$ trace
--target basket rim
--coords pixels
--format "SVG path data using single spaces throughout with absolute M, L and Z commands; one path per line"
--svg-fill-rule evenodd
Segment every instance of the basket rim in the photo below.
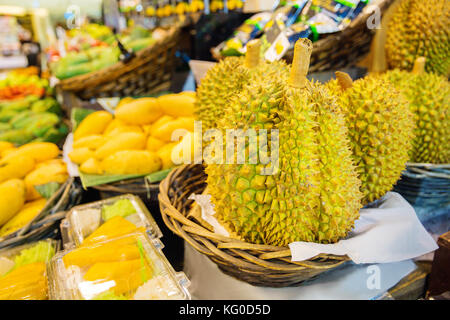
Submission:
M 253 244 L 245 241 L 223 236 L 215 233 L 209 230 L 193 219 L 188 219 L 185 215 L 175 208 L 169 196 L 169 190 L 176 179 L 191 170 L 197 165 L 190 164 L 181 166 L 171 171 L 167 177 L 159 184 L 160 191 L 158 197 L 161 208 L 161 214 L 164 222 L 169 229 L 182 238 L 196 250 L 206 255 L 215 263 L 224 265 L 228 264 L 244 272 L 267 272 L 289 274 L 311 270 L 321 272 L 337 267 L 351 259 L 347 256 L 339 256 L 327 254 L 320 254 L 310 259 L 302 261 L 292 261 L 291 250 L 287 247 L 282 247 L 269 245 Z M 190 196 L 184 190 L 179 197 L 185 197 Z
M 92 82 L 99 83 L 104 83 L 109 81 L 113 78 L 116 78 L 125 73 L 132 71 L 148 61 L 151 57 L 150 53 L 155 50 L 156 50 L 162 45 L 170 42 L 176 39 L 181 30 L 179 26 L 176 25 L 168 29 L 169 33 L 148 47 L 138 51 L 135 56 L 130 62 L 126 63 L 119 61 L 108 67 L 104 68 L 84 74 L 72 77 L 60 81 L 55 85 L 63 90 L 70 91 L 80 91 L 92 85 Z

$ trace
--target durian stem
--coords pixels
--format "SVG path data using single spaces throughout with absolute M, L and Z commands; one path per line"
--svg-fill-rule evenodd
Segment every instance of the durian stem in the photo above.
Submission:
M 415 60 L 413 68 L 412 73 L 417 74 L 422 74 L 425 72 L 425 68 L 426 58 L 424 57 L 419 57 Z
M 296 88 L 301 88 L 305 87 L 307 79 L 306 76 L 307 76 L 310 62 L 310 58 L 312 51 L 312 43 L 309 39 L 305 38 L 301 38 L 295 43 L 293 60 L 290 74 L 289 85 Z
M 351 78 L 347 73 L 338 71 L 336 73 L 335 71 L 336 78 L 340 87 L 341 87 L 341 90 L 344 91 L 352 87 L 353 86 L 353 82 Z
M 260 58 L 260 41 L 259 39 L 255 39 L 248 42 L 245 60 L 245 64 L 247 68 L 253 68 L 257 66 L 258 66 Z

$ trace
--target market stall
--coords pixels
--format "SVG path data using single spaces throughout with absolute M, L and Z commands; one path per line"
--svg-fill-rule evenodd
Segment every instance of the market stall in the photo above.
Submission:
M 450 8 L 445 0 L 258 1 L 248 0 L 177 1 L 104 0 L 88 9 L 83 1 L 71 1 L 63 14 L 44 2 L 30 6 L 0 6 L 0 67 L 2 74 L 0 81 L 0 300 L 427 300 L 448 299 L 450 210 L 450 43 L 448 31 Z

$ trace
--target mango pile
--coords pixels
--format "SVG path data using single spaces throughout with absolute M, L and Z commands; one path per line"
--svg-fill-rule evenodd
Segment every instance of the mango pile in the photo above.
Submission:
M 182 142 L 172 141 L 172 133 L 181 133 L 182 136 L 194 131 L 194 121 L 193 112 L 195 100 L 195 92 L 184 92 L 183 93 L 163 95 L 157 98 L 147 97 L 134 99 L 128 98 L 123 99 L 116 108 L 114 116 L 106 111 L 98 111 L 90 114 L 81 122 L 74 132 L 73 150 L 68 154 L 71 161 L 79 165 L 80 172 L 88 174 L 148 174 L 161 170 L 171 168 L 175 165 L 172 160 L 172 150 Z
M 68 176 L 66 165 L 62 160 L 58 158 L 60 151 L 55 144 L 47 142 L 33 142 L 16 148 L 11 142 L 0 142 L 0 237 L 6 236 L 20 229 L 37 216 L 45 206 L 47 200 L 37 191 L 36 186 L 44 185 L 53 182 L 61 184 L 67 180 Z

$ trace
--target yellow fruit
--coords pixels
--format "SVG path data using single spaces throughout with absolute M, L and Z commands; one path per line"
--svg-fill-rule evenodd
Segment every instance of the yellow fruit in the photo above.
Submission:
M 172 135 L 175 130 L 180 129 L 184 129 L 193 133 L 194 129 L 194 117 L 181 117 L 174 120 L 167 122 L 160 126 L 156 128 L 152 129 L 152 136 L 164 141 L 168 142 L 172 141 Z
M 99 175 L 104 173 L 103 169 L 100 162 L 97 159 L 93 158 L 89 158 L 81 164 L 79 168 L 81 172 L 89 174 L 99 174 Z
M 161 109 L 165 114 L 175 117 L 192 117 L 194 113 L 194 106 L 196 99 L 186 94 L 169 94 L 158 97 L 157 100 Z
M 1 154 L 4 150 L 13 149 L 14 147 L 14 145 L 12 143 L 4 141 L 0 141 L 0 152 Z
M 106 221 L 87 237 L 83 241 L 82 245 L 85 246 L 94 244 L 98 242 L 104 242 L 113 239 L 118 238 L 125 235 L 134 233 L 139 232 L 145 232 L 145 229 L 143 230 L 139 228 L 134 224 L 121 216 L 116 216 Z
M 0 278 L 0 300 L 44 300 L 48 298 L 48 286 L 46 274 L 46 263 L 42 262 L 36 262 L 34 263 L 30 263 L 19 267 L 13 270 L 3 277 Z
M 59 155 L 59 150 L 58 146 L 52 143 L 48 142 L 33 142 L 21 146 L 8 153 L 0 160 L 0 164 L 14 160 L 15 161 L 19 158 L 25 157 L 26 158 L 32 158 L 37 162 L 41 162 L 47 160 L 55 158 Z
M 73 147 L 74 149 L 86 147 L 94 150 L 101 146 L 101 145 L 105 143 L 105 139 L 103 135 L 98 134 L 94 134 L 92 135 L 84 136 L 73 143 Z
M 158 155 L 162 162 L 162 170 L 174 167 L 175 165 L 172 160 L 172 149 L 178 144 L 177 142 L 173 142 L 165 145 L 157 151 L 157 155 Z
M 74 133 L 74 141 L 75 141 L 82 137 L 94 134 L 101 134 L 106 128 L 112 120 L 113 116 L 109 112 L 105 111 L 97 111 L 90 114 L 85 118 L 83 120 L 76 129 Z
M 151 135 L 162 126 L 167 123 L 171 121 L 175 120 L 175 118 L 169 115 L 164 115 L 161 117 L 156 121 L 152 124 L 149 130 L 149 134 Z
M 52 182 L 63 183 L 67 180 L 68 176 L 66 166 L 60 163 L 50 163 L 46 165 L 43 165 L 29 173 L 24 180 L 26 187 L 26 197 L 27 201 L 37 199 L 41 197 L 34 186 L 46 184 Z
M 17 149 L 18 148 L 8 148 L 10 149 L 6 149 L 2 151 L 0 151 L 1 156 L 0 157 L 0 161 L 3 158 L 7 157 L 10 154 L 14 153 Z
M 18 158 L 8 160 L 8 161 L 0 164 L 0 183 L 12 179 L 21 179 L 32 170 L 33 170 L 35 166 L 35 162 L 33 158 L 27 157 L 16 157 Z
M 95 158 L 99 159 L 103 159 L 112 154 L 118 151 L 125 150 L 140 150 L 145 148 L 146 144 L 146 139 L 145 134 L 141 133 L 133 132 L 124 132 L 112 137 L 103 145 L 95 151 Z
M 116 110 L 120 108 L 122 106 L 133 101 L 134 99 L 131 97 L 124 97 L 124 98 L 120 100 L 115 109 Z
M 158 171 L 161 167 L 161 161 L 157 154 L 149 151 L 143 150 L 126 150 L 122 151 L 119 151 L 106 157 L 102 162 L 102 167 L 106 173 L 111 174 L 147 174 Z
M 194 98 L 196 98 L 196 92 L 194 91 L 183 91 L 177 94 L 180 95 L 184 95 Z
M 35 167 L 34 170 L 35 170 L 44 166 L 51 165 L 58 165 L 65 168 L 66 167 L 66 163 L 61 159 L 57 158 L 59 159 L 52 159 L 42 162 L 38 163 Z
M 110 131 L 109 133 L 104 135 L 104 136 L 106 139 L 110 139 L 112 137 L 116 136 L 121 133 L 128 132 L 133 132 L 142 133 L 143 131 L 141 127 L 139 126 L 125 125 L 123 126 L 119 126 Z
M 185 163 L 186 164 L 191 163 L 194 159 L 194 151 L 195 153 L 194 144 L 194 133 L 190 132 L 183 136 L 182 140 L 173 147 L 171 154 L 171 158 L 173 161 L 174 159 L 177 164 Z
M 137 125 L 143 125 L 152 123 L 155 121 L 163 114 L 159 107 L 158 103 L 156 102 L 156 98 L 148 97 L 137 99 L 129 103 L 122 105 L 115 113 L 116 118 L 122 120 L 128 124 Z
M 40 213 L 47 203 L 46 199 L 43 198 L 41 199 L 25 203 L 21 210 L 11 219 L 0 229 L 0 237 L 5 236 L 14 232 L 20 229 L 26 225 Z
M 143 132 L 147 135 L 149 135 L 152 127 L 153 125 L 154 124 L 150 124 L 148 125 L 142 125 L 141 128 Z
M 114 118 L 108 125 L 105 129 L 103 133 L 103 135 L 107 135 L 108 134 L 114 129 L 118 127 L 128 125 L 125 122 L 116 118 Z
M 161 147 L 165 145 L 165 142 L 158 139 L 154 137 L 150 136 L 149 136 L 147 140 L 146 150 L 153 152 L 157 152 Z
M 12 179 L 7 181 L 0 184 L 0 226 L 4 225 L 10 219 L 21 210 L 25 202 L 25 184 L 23 180 L 17 179 Z
M 75 163 L 76 164 L 80 164 L 84 162 L 88 159 L 94 157 L 95 153 L 96 152 L 86 147 L 81 147 L 83 148 L 77 148 L 72 150 L 68 155 L 71 161 Z

